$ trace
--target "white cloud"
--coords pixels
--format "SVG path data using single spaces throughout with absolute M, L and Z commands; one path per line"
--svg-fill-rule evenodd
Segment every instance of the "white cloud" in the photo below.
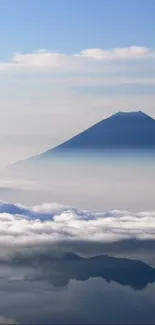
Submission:
M 45 73 L 53 72 L 53 73 L 57 72 L 61 73 L 65 72 L 74 71 L 79 72 L 79 68 L 85 71 L 94 71 L 94 68 L 98 69 L 99 73 L 98 65 L 94 62 L 99 61 L 107 63 L 107 61 L 116 61 L 148 59 L 155 59 L 155 51 L 149 48 L 136 46 L 132 46 L 124 48 L 116 48 L 108 50 L 97 48 L 87 49 L 83 50 L 79 53 L 75 54 L 70 54 L 55 52 L 56 51 L 39 50 L 35 52 L 29 53 L 14 53 L 9 61 L 5 62 L 6 61 L 0 61 L 0 72 L 28 72 L 32 74 L 32 69 L 36 72 L 47 72 Z
M 109 50 L 105 50 L 98 48 L 87 49 L 82 51 L 81 52 L 78 56 L 86 57 L 89 58 L 97 60 L 120 60 L 125 59 L 129 60 L 136 59 L 147 59 L 153 57 L 155 57 L 155 53 L 150 48 L 135 46 L 129 46 L 131 47 L 121 48 L 116 48 Z
M 9 256 L 13 256 L 18 252 L 22 253 L 31 247 L 30 253 L 37 249 L 41 250 L 45 248 L 62 242 L 70 243 L 71 240 L 73 242 L 80 241 L 104 243 L 113 242 L 125 239 L 136 239 L 143 240 L 155 238 L 155 212 L 146 212 L 134 213 L 126 211 L 118 211 L 116 210 L 108 212 L 81 211 L 70 207 L 61 206 L 54 204 L 44 204 L 36 207 L 36 206 L 30 208 L 19 205 L 9 204 L 4 202 L 0 202 L 0 256 L 7 259 Z

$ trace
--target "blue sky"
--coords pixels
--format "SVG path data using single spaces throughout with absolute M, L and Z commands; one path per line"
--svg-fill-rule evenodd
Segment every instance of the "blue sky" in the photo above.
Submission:
M 2 156 L 0 164 L 6 164 L 46 150 L 58 144 L 100 120 L 120 110 L 127 111 L 143 110 L 155 118 L 155 96 L 154 92 L 155 80 L 155 40 L 154 36 L 155 24 L 155 0 L 42 0 L 0 0 L 0 29 L 1 33 L 0 70 L 0 140 Z
M 155 0 L 71 0 L 0 0 L 0 19 L 1 41 L 1 57 L 9 57 L 11 52 L 18 51 L 27 52 L 36 50 L 40 48 L 52 49 L 70 53 L 78 51 L 85 48 L 98 47 L 110 48 L 116 47 L 127 46 L 134 44 L 142 46 L 155 47 L 155 40 L 154 36 L 155 24 L 154 14 L 155 10 Z

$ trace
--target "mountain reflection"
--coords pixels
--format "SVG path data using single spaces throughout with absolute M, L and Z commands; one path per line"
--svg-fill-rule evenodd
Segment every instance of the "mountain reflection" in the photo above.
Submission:
M 148 265 L 140 261 L 123 258 L 118 258 L 105 255 L 98 256 L 89 258 L 83 258 L 72 253 L 67 253 L 62 256 L 52 257 L 41 255 L 36 258 L 32 260 L 17 260 L 12 263 L 14 264 L 22 266 L 26 263 L 26 265 L 33 265 L 35 272 L 28 277 L 27 280 L 32 281 L 46 281 L 50 282 L 53 286 L 58 287 L 63 287 L 67 285 L 69 281 L 73 279 L 82 281 L 86 281 L 90 278 L 95 278 L 100 277 L 104 279 L 108 282 L 114 281 L 124 286 L 129 286 L 136 290 L 141 290 L 145 288 L 149 283 L 155 282 L 155 269 Z

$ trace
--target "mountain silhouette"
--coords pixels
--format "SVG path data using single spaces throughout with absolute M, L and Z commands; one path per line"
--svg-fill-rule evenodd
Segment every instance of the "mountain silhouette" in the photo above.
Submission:
M 131 112 L 127 113 L 123 112 L 119 112 L 103 120 L 92 126 L 86 130 L 66 141 L 54 148 L 49 150 L 38 156 L 38 157 L 45 158 L 51 157 L 50 156 L 55 153 L 60 153 L 69 151 L 84 150 L 92 150 L 115 149 L 146 149 L 155 148 L 155 120 L 141 111 L 137 112 Z
M 30 165 L 31 166 L 36 163 L 41 163 L 45 161 L 47 162 L 56 157 L 63 154 L 71 155 L 70 157 L 77 153 L 85 153 L 87 154 L 95 151 L 104 153 L 107 149 L 109 151 L 120 150 L 129 150 L 131 151 L 136 149 L 145 150 L 155 150 L 155 120 L 151 117 L 141 111 L 136 112 L 119 112 L 101 121 L 75 136 L 59 145 L 40 154 L 18 162 L 7 167 L 6 169 L 11 171 L 11 169 L 15 170 L 17 166 L 18 167 L 26 166 Z
M 35 255 L 35 256 L 21 258 L 12 260 L 13 265 L 19 266 L 24 265 L 31 265 L 38 271 L 34 273 L 34 277 L 27 279 L 33 281 L 46 281 L 52 283 L 56 287 L 62 287 L 68 284 L 71 279 L 85 281 L 91 278 L 95 278 L 100 277 L 104 279 L 108 282 L 114 281 L 124 286 L 129 286 L 136 290 L 141 290 L 145 288 L 149 283 L 155 283 L 155 269 L 152 267 L 138 260 L 134 260 L 125 258 L 119 258 L 106 255 L 102 255 L 89 258 L 84 258 L 77 255 L 73 253 L 63 253 L 59 255 L 52 256 L 47 253 Z

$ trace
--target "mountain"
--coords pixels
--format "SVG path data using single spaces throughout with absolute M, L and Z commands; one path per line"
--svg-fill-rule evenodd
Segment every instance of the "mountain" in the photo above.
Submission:
M 117 149 L 122 148 L 126 149 L 145 148 L 155 148 L 155 120 L 141 111 L 136 112 L 119 112 L 113 115 L 108 118 L 101 121 L 84 131 L 52 149 L 51 149 L 40 155 L 40 157 L 44 158 L 48 158 L 51 154 L 55 153 L 59 153 L 68 151 L 79 150 L 92 150 L 113 149 Z
M 119 112 L 99 122 L 85 130 L 79 134 L 66 141 L 59 145 L 43 153 L 38 155 L 16 163 L 10 166 L 6 169 L 14 168 L 26 165 L 26 166 L 30 165 L 44 161 L 49 161 L 49 159 L 56 157 L 63 153 L 72 154 L 80 151 L 83 153 L 94 152 L 95 150 L 100 152 L 106 150 L 116 150 L 123 149 L 127 150 L 142 149 L 155 149 L 155 120 L 143 112 L 139 111 L 137 112 Z
M 77 255 L 73 253 L 63 253 L 57 256 L 53 256 L 47 253 L 32 254 L 31 256 L 23 257 L 16 258 L 11 260 L 10 264 L 15 267 L 20 266 L 34 265 L 32 266 L 37 269 L 37 274 L 33 271 L 34 277 L 30 280 L 41 281 L 46 281 L 52 283 L 56 287 L 62 287 L 68 284 L 70 280 L 74 279 L 82 281 L 86 281 L 91 278 L 102 278 L 108 282 L 114 281 L 124 286 L 129 286 L 135 290 L 141 290 L 145 288 L 149 283 L 155 283 L 155 269 L 149 265 L 139 260 L 135 260 L 124 258 L 120 258 L 112 256 L 104 255 L 96 256 L 88 258 L 84 258 Z

